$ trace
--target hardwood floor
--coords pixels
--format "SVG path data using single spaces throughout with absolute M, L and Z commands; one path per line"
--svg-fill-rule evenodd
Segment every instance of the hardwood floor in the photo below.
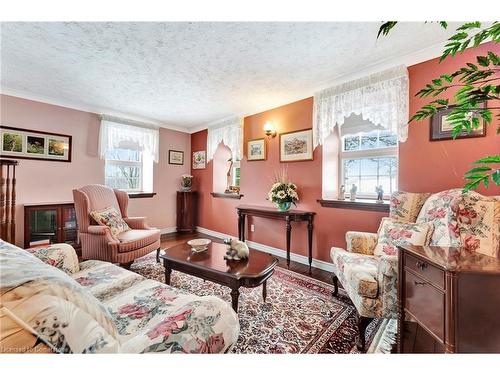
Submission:
M 162 235 L 161 240 L 161 248 L 166 249 L 194 238 L 208 238 L 215 242 L 223 243 L 221 239 L 204 234 L 196 233 L 191 234 L 171 233 L 173 234 Z M 332 274 L 329 272 L 313 267 L 309 275 L 309 267 L 305 265 L 291 260 L 289 270 L 299 273 L 330 284 L 332 283 Z M 276 256 L 279 262 L 278 265 L 286 269 L 286 259 L 281 257 Z

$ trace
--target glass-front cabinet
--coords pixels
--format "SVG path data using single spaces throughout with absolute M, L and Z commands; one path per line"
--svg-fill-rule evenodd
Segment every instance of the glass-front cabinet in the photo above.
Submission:
M 25 248 L 48 243 L 67 243 L 78 249 L 79 246 L 78 241 L 76 215 L 73 203 L 64 203 L 54 204 L 48 204 L 24 205 L 24 217 L 25 223 L 24 244 Z

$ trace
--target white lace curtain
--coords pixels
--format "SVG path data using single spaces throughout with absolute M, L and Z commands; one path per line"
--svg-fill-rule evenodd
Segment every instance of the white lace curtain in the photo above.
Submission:
M 208 127 L 207 148 L 207 160 L 212 160 L 215 153 L 220 143 L 223 142 L 225 146 L 229 147 L 231 150 L 233 160 L 241 160 L 242 156 L 243 140 L 243 127 L 241 118 L 230 118 L 214 124 Z
M 367 131 L 377 128 L 382 128 L 395 132 L 401 142 L 406 141 L 408 133 L 408 73 L 406 67 L 400 66 L 353 81 L 342 84 L 319 92 L 314 95 L 314 111 L 313 120 L 314 146 L 322 145 L 337 124 L 342 129 L 345 119 L 354 114 L 362 117 L 362 120 L 366 122 Z M 358 126 L 349 130 L 349 134 L 354 131 L 359 132 L 364 130 Z
M 102 116 L 101 122 L 99 144 L 100 159 L 104 159 L 108 150 L 119 148 L 141 151 L 150 155 L 154 162 L 158 163 L 159 159 L 159 130 L 147 127 L 137 125 L 137 123 L 119 119 Z

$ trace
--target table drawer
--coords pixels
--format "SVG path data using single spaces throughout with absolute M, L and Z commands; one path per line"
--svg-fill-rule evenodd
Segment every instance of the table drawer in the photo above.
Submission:
M 427 281 L 409 271 L 405 271 L 405 309 L 409 312 L 423 325 L 440 339 L 444 341 L 445 307 L 445 297 L 443 293 L 434 287 Z
M 411 255 L 405 253 L 405 261 L 404 263 L 406 267 L 412 270 L 417 274 L 421 276 L 435 285 L 444 290 L 444 282 L 445 276 L 444 271 L 438 268 L 427 262 L 421 260 Z

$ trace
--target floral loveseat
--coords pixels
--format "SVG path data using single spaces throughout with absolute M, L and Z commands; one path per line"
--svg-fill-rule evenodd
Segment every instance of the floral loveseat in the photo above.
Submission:
M 451 247 L 459 247 L 463 251 L 480 253 L 494 257 L 499 257 L 500 231 L 500 199 L 493 197 L 486 197 L 474 192 L 462 193 L 461 189 L 453 189 L 434 194 L 424 194 L 397 192 L 391 197 L 390 218 L 383 218 L 378 233 L 346 232 L 347 250 L 335 247 L 331 247 L 331 257 L 334 269 L 333 279 L 335 287 L 334 296 L 338 293 L 337 283 L 339 279 L 344 289 L 357 309 L 359 335 L 356 344 L 360 350 L 364 350 L 364 331 L 371 318 L 397 318 L 397 257 L 396 246 L 405 242 L 420 245 Z
M 29 350 L 28 346 L 22 343 L 25 338 L 35 337 L 53 351 L 60 353 L 144 353 L 149 352 L 180 353 L 223 353 L 228 351 L 238 338 L 239 326 L 237 315 L 227 303 L 215 297 L 197 297 L 103 261 L 89 260 L 79 264 L 74 248 L 64 243 L 34 250 L 32 253 L 0 240 L 0 352 L 20 352 Z

